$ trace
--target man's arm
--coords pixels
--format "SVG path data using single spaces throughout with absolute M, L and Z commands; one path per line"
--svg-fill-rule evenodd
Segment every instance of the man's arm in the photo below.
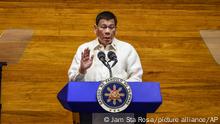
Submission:
M 93 54 L 90 58 L 90 52 L 89 48 L 84 49 L 83 53 L 81 49 L 82 48 L 78 48 L 76 55 L 75 55 L 69 70 L 68 73 L 69 81 L 84 81 L 84 77 L 86 73 L 87 69 L 91 67 L 93 60 L 93 56 L 94 58 Z
M 140 59 L 135 49 L 133 49 L 135 48 L 131 46 L 131 48 L 129 52 L 129 55 L 127 61 L 127 72 L 129 77 L 128 77 L 127 81 L 130 82 L 142 82 L 143 69 L 142 68 L 141 64 Z

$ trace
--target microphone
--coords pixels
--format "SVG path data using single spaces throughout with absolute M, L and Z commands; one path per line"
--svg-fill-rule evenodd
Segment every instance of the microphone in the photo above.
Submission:
M 110 59 L 109 63 L 110 61 L 114 61 L 114 62 L 111 67 L 116 66 L 114 65 L 118 62 L 116 54 L 112 51 L 109 51 L 108 54 L 108 58 Z
M 97 57 L 98 55 L 99 60 L 107 67 L 105 56 L 105 53 L 103 51 L 99 51 L 101 52 L 98 52 Z

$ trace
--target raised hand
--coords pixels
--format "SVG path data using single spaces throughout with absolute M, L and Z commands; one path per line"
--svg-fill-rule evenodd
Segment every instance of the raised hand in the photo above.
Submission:
M 84 49 L 84 50 L 81 54 L 80 68 L 79 71 L 80 73 L 85 74 L 88 68 L 90 68 L 93 62 L 94 55 L 93 54 L 90 59 L 90 51 L 89 48 L 88 48 Z

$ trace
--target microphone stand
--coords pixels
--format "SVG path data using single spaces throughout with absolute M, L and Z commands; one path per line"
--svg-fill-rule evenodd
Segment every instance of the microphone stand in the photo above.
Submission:
M 105 57 L 105 53 L 101 51 L 100 51 L 97 56 L 98 56 L 99 60 L 108 68 L 110 76 L 111 79 L 112 77 L 112 72 L 111 68 L 117 63 L 117 59 L 110 57 L 112 59 L 108 61 L 106 61 Z M 110 61 L 115 61 L 112 66 L 110 66 L 109 62 L 112 62 Z M 116 55 L 115 57 L 117 58 Z M 114 52 L 113 54 L 115 54 Z M 108 54 L 108 56 L 109 56 L 109 55 Z
M 106 61 L 107 65 L 106 67 L 108 68 L 110 76 L 111 79 L 112 77 L 112 71 L 109 63 L 107 62 Z

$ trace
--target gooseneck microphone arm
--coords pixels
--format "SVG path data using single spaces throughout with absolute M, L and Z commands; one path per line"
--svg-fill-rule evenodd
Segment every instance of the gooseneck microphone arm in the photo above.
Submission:
M 112 77 L 112 71 L 110 66 L 108 62 L 107 61 L 107 66 L 106 67 L 108 68 L 110 76 L 111 79 Z
M 105 57 L 105 53 L 101 51 L 97 54 L 97 55 L 100 61 L 108 68 L 110 76 L 111 79 L 112 77 L 112 72 L 110 64 L 106 61 Z

